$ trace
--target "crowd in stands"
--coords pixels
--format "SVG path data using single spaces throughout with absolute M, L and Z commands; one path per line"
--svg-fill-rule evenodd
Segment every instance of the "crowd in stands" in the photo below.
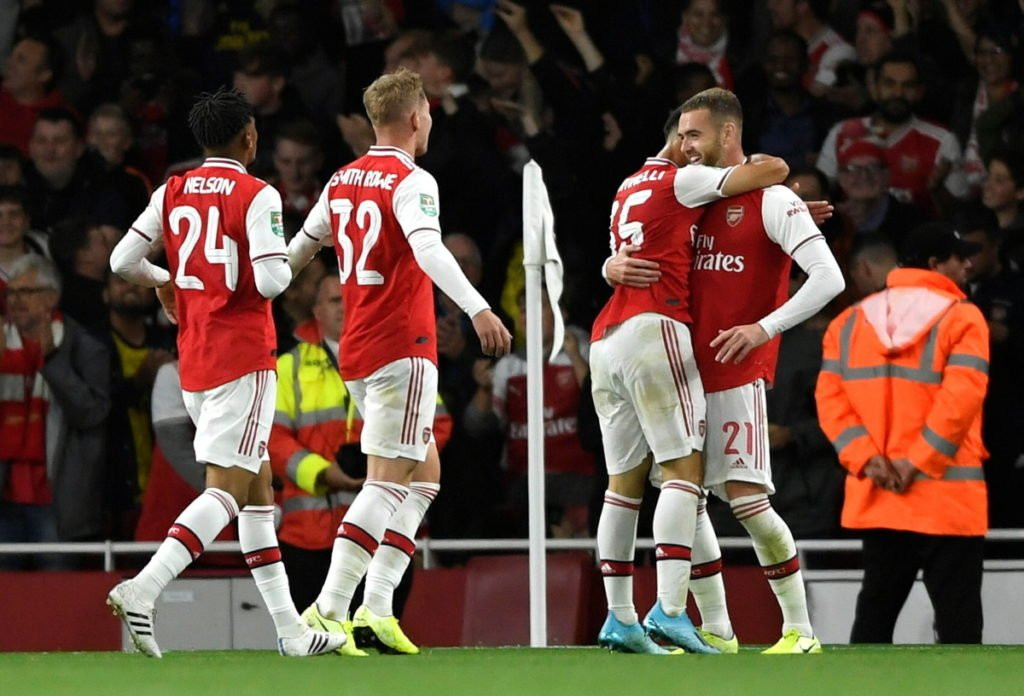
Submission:
M 851 303 L 883 287 L 906 233 L 925 222 L 943 220 L 983 248 L 971 261 L 968 294 L 988 319 L 991 336 L 991 377 L 984 422 L 991 521 L 996 526 L 1024 527 L 1024 325 L 1024 93 L 1020 89 L 1024 0 L 652 0 L 550 3 L 545 0 L 0 0 L 0 309 L 4 322 L 0 342 L 0 541 L 157 539 L 202 482 L 176 380 L 174 333 L 150 291 L 109 273 L 109 254 L 161 182 L 200 163 L 184 118 L 195 94 L 226 84 L 240 89 L 255 107 L 260 149 L 250 172 L 272 183 L 282 194 L 286 237 L 294 236 L 333 170 L 366 153 L 375 138 L 361 106 L 362 89 L 382 72 L 405 66 L 421 74 L 434 117 L 429 152 L 417 161 L 438 180 L 444 241 L 472 283 L 505 315 L 521 351 L 495 362 L 481 357 L 469 320 L 438 294 L 439 387 L 447 430 L 440 493 L 429 514 L 432 537 L 504 537 L 526 534 L 526 411 L 520 172 L 532 157 L 543 167 L 565 267 L 567 342 L 545 372 L 549 534 L 592 537 L 605 485 L 599 431 L 590 396 L 588 329 L 610 292 L 599 270 L 608 253 L 608 214 L 618 184 L 661 148 L 665 115 L 689 96 L 716 84 L 734 90 L 745 107 L 744 149 L 784 156 L 801 198 L 834 201 L 837 214 L 822 227 L 848 279 L 846 292 L 824 313 L 785 334 L 768 412 L 776 507 L 798 538 L 838 536 L 844 473 L 817 422 L 814 393 L 827 321 Z M 337 272 L 329 249 L 274 304 L 280 355 L 323 338 L 316 333 L 325 277 Z M 311 497 L 350 492 L 359 482 L 358 455 L 340 448 L 334 484 L 304 486 Z M 720 534 L 736 532 L 730 513 L 714 517 Z M 287 479 L 287 461 L 274 466 Z

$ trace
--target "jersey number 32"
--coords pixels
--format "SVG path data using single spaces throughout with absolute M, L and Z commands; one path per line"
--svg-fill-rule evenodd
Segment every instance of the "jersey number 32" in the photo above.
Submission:
M 383 275 L 377 271 L 366 268 L 369 254 L 379 240 L 382 223 L 381 210 L 375 201 L 365 200 L 355 210 L 355 224 L 362 233 L 362 248 L 355 266 L 356 281 L 357 285 L 383 285 L 385 280 Z M 354 205 L 350 199 L 330 199 L 331 212 L 338 216 L 337 247 L 340 277 L 340 283 L 344 285 L 352 274 L 355 251 L 353 239 L 349 234 L 349 225 L 352 221 Z

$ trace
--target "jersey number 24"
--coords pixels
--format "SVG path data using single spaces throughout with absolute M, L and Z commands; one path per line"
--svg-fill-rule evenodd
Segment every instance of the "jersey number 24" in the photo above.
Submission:
M 201 212 L 192 206 L 178 206 L 171 210 L 169 217 L 171 232 L 177 237 L 181 235 L 184 227 L 185 238 L 179 249 L 179 261 L 174 285 L 183 290 L 205 290 L 205 282 L 197 276 L 187 273 L 189 260 L 197 245 L 204 226 Z M 216 206 L 211 206 L 207 211 L 203 252 L 209 264 L 220 264 L 224 266 L 224 279 L 226 288 L 232 292 L 237 288 L 238 268 L 237 242 L 229 237 L 223 236 L 223 245 L 217 246 L 217 239 L 219 231 L 220 212 Z

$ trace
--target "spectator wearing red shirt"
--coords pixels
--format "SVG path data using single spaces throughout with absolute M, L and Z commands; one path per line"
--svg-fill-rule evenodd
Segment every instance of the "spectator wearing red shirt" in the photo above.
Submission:
M 840 63 L 856 59 L 855 49 L 824 20 L 828 17 L 829 0 L 768 0 L 767 6 L 773 29 L 789 29 L 794 31 L 806 41 L 808 62 L 803 84 L 814 94 L 820 94 L 837 82 L 836 68 Z
M 683 11 L 678 32 L 678 41 L 676 53 L 676 63 L 680 65 L 693 62 L 705 65 L 711 70 L 718 86 L 733 90 L 733 73 L 727 53 L 729 37 L 725 19 L 718 0 L 691 0 Z
M 945 203 L 950 198 L 963 198 L 968 190 L 962 167 L 962 150 L 956 136 L 946 128 L 924 121 L 915 115 L 914 110 L 925 94 L 916 57 L 908 53 L 891 52 L 878 63 L 872 93 L 877 107 L 874 113 L 864 117 L 847 119 L 833 126 L 823 144 L 816 165 L 833 183 L 838 177 L 840 153 L 856 141 L 871 139 L 880 145 L 885 153 L 890 173 L 890 193 L 903 203 L 912 203 L 927 213 L 934 215 L 937 205 Z
M 7 291 L 7 319 L 0 338 L 0 377 L 26 387 L 5 391 L 0 406 L 0 543 L 68 541 L 98 539 L 104 531 L 103 488 L 105 468 L 105 421 L 110 408 L 108 355 L 103 345 L 76 322 L 55 312 L 60 298 L 60 279 L 53 264 L 38 255 L 26 255 L 12 265 Z M 51 559 L 41 558 L 36 564 L 54 565 Z
M 28 155 L 28 145 L 37 116 L 41 110 L 64 105 L 64 99 L 53 87 L 58 76 L 60 63 L 57 46 L 46 39 L 27 36 L 16 43 L 4 66 L 2 86 L 0 90 L 0 143 L 15 145 L 23 155 Z

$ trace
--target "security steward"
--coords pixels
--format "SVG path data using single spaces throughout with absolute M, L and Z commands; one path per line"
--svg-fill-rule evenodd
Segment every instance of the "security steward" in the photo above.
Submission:
M 939 643 L 981 643 L 982 634 L 981 590 L 984 536 L 987 530 L 987 495 L 981 462 L 988 456 L 981 437 L 982 405 L 988 384 L 989 332 L 984 316 L 964 295 L 970 256 L 978 245 L 964 241 L 947 224 L 930 223 L 911 231 L 904 245 L 899 267 L 889 273 L 885 288 L 850 307 L 832 321 L 823 341 L 823 366 L 815 389 L 819 420 L 848 473 L 841 525 L 862 532 L 864 580 L 857 602 L 851 643 L 892 643 L 895 622 L 920 569 L 933 606 Z

